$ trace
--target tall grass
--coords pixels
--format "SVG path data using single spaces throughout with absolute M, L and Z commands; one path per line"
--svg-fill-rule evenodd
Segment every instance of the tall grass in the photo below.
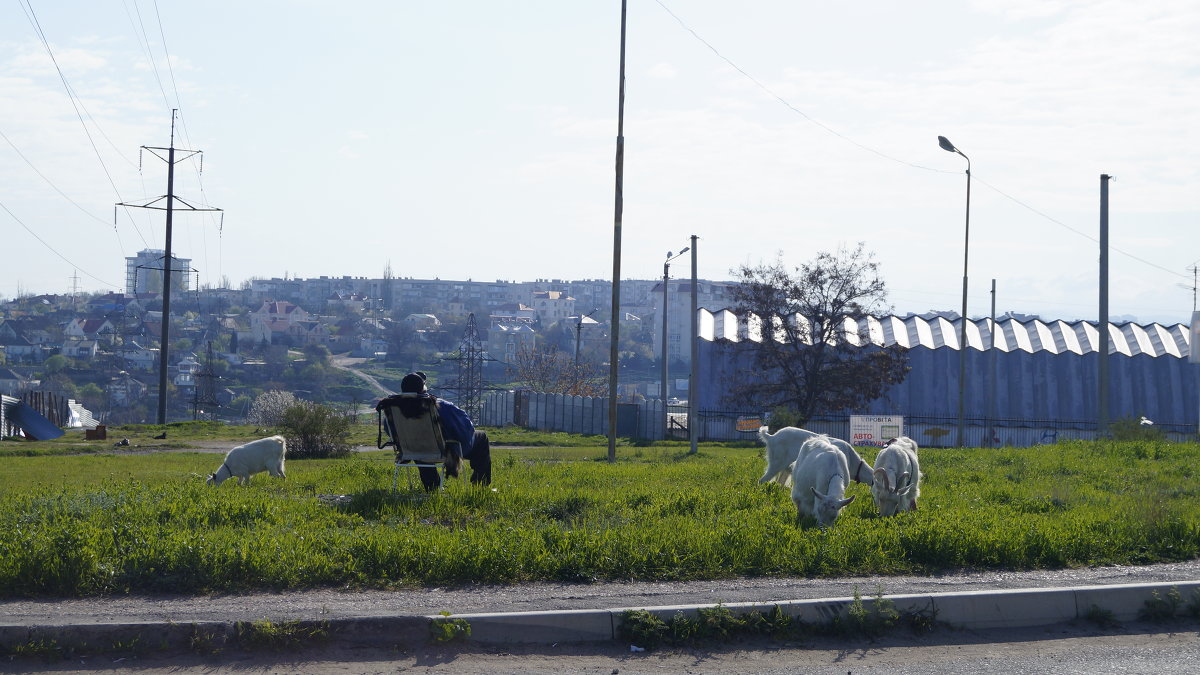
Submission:
M 777 486 L 756 484 L 763 464 L 761 449 L 705 447 L 695 456 L 674 448 L 628 448 L 615 465 L 556 449 L 512 451 L 494 447 L 494 490 L 454 479 L 434 495 L 390 490 L 393 469 L 388 453 L 363 453 L 344 459 L 288 462 L 286 482 L 258 475 L 249 487 L 208 487 L 196 476 L 215 469 L 213 455 L 179 453 L 135 456 L 7 457 L 0 465 L 0 597 L 156 592 L 203 592 L 553 581 L 718 579 L 748 576 L 928 573 L 960 568 L 1023 569 L 1189 559 L 1200 555 L 1200 489 L 1192 475 L 1200 445 L 1078 442 L 1026 449 L 922 451 L 923 482 L 920 510 L 889 518 L 877 518 L 867 487 L 853 483 L 848 493 L 859 496 L 828 531 L 798 527 L 789 494 Z

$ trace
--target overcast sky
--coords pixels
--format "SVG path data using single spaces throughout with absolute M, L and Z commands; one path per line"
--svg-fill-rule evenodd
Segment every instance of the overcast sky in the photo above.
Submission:
M 162 211 L 114 210 L 115 202 L 143 203 L 166 193 L 166 163 L 138 148 L 170 145 L 171 108 L 179 108 L 175 144 L 204 154 L 176 164 L 176 194 L 195 206 L 221 207 L 225 216 L 175 211 L 173 245 L 177 255 L 191 258 L 201 283 L 238 285 L 249 277 L 381 276 L 387 264 L 398 277 L 490 280 L 612 278 L 620 20 L 620 0 L 402 0 L 374 2 L 18 0 L 0 5 L 0 296 L 70 291 L 124 289 L 124 257 L 165 244 Z M 971 159 L 969 314 L 987 315 L 994 278 L 998 308 L 1064 319 L 1097 318 L 1100 174 L 1110 174 L 1111 316 L 1186 323 L 1193 308 L 1192 267 L 1200 258 L 1200 6 L 1194 1 L 976 0 L 970 2 L 629 0 L 627 37 L 622 278 L 660 278 L 664 258 L 698 236 L 698 276 L 730 280 L 734 267 L 776 260 L 797 266 L 822 251 L 863 242 L 879 259 L 897 313 L 960 307 L 966 189 L 965 159 L 938 148 L 937 135 L 946 135 Z M 688 256 L 672 263 L 673 277 L 690 274 Z

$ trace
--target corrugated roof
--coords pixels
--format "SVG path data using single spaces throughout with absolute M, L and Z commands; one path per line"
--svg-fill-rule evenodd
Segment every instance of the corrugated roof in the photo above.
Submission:
M 1099 332 L 1095 322 L 1081 320 L 1072 322 L 1058 320 L 1048 323 L 1038 320 L 1024 321 L 1008 318 L 996 322 L 994 348 L 1004 352 L 1012 351 L 1086 354 L 1097 352 L 1099 345 Z M 912 314 L 906 317 L 890 316 L 865 318 L 858 321 L 847 319 L 843 327 L 851 344 L 862 344 L 867 340 L 882 347 L 897 344 L 906 347 L 917 347 L 959 349 L 961 321 L 937 317 L 928 319 Z M 1141 325 L 1134 323 L 1115 324 L 1109 323 L 1109 354 L 1186 357 L 1190 354 L 1189 329 L 1183 323 L 1167 326 L 1156 323 Z M 761 341 L 762 332 L 759 318 L 751 315 L 747 322 L 728 310 L 712 312 L 701 308 L 700 338 L 711 341 L 717 339 Z M 990 319 L 971 319 L 967 325 L 967 344 L 970 349 L 987 350 L 992 343 L 992 323 Z M 808 320 L 798 316 L 793 319 L 797 326 L 809 326 Z

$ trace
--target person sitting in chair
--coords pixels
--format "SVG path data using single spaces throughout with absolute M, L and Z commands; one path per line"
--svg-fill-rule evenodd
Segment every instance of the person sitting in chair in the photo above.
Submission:
M 441 428 L 448 450 L 458 458 L 466 459 L 471 465 L 471 482 L 488 486 L 491 481 L 490 441 L 485 431 L 475 429 L 474 425 L 467 413 L 450 402 L 428 393 L 426 374 L 418 371 L 406 375 L 401 382 L 401 392 L 422 394 L 435 400 Z M 436 467 L 418 467 L 420 478 L 427 491 L 436 490 L 440 484 Z M 461 461 L 447 461 L 445 465 L 447 477 L 456 477 Z M 402 400 L 399 404 L 402 414 L 409 415 L 405 408 L 415 402 Z

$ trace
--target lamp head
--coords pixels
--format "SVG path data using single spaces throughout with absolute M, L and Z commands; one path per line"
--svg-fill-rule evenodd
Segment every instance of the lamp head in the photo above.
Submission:
M 938 139 L 940 147 L 945 150 L 951 152 L 958 152 L 957 148 L 944 136 L 939 135 Z

